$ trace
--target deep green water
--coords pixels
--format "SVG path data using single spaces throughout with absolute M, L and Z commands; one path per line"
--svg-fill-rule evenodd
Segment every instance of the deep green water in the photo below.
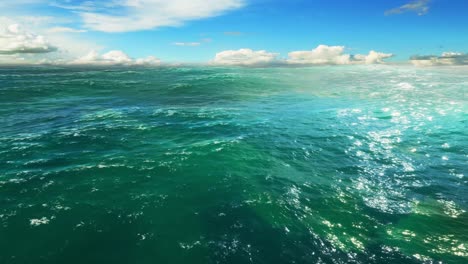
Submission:
M 349 66 L 295 69 L 191 68 L 62 68 L 58 67 L 0 68 L 0 263 L 321 263 L 468 263 L 468 68 L 418 68 L 402 66 Z

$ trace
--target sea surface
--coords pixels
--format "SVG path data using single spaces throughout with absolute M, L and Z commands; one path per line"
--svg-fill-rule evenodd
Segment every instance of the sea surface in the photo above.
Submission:
M 132 67 L 82 68 L 42 66 L 38 67 L 0 67 L 0 263 L 135 263 L 420 263 L 468 263 L 468 67 L 360 66 L 325 66 L 306 68 L 228 68 L 176 67 L 144 68 Z

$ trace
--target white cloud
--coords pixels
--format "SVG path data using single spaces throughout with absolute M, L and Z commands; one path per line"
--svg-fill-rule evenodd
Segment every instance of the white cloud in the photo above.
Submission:
M 173 45 L 180 46 L 199 46 L 202 44 L 199 42 L 174 42 Z
M 136 60 L 135 63 L 137 65 L 160 65 L 161 63 L 160 59 L 157 58 L 153 56 L 150 56 L 146 58 L 141 58 Z
M 57 50 L 57 48 L 51 44 L 49 42 L 44 36 L 35 34 L 27 31 L 22 28 L 19 24 L 11 24 L 0 30 L 0 54 L 5 54 L 9 55 L 16 54 L 32 54 L 49 53 Z
M 101 55 L 98 52 L 94 51 L 89 52 L 88 54 L 69 63 L 75 65 L 136 65 L 160 65 L 160 60 L 152 56 L 135 60 L 130 57 L 122 51 L 118 50 L 113 50 Z
M 97 51 L 93 51 L 95 50 L 91 51 L 86 55 L 75 60 L 70 63 L 72 64 L 91 64 L 96 63 L 100 60 L 100 56 Z
M 0 49 L 3 54 L 9 54 L 10 57 L 2 56 L 0 59 L 0 63 L 11 63 L 16 61 L 19 63 L 40 63 L 44 61 L 61 62 L 69 61 L 92 50 L 101 50 L 103 47 L 88 39 L 86 34 L 73 34 L 68 28 L 60 27 L 54 27 L 54 23 L 64 23 L 69 24 L 68 19 L 55 18 L 44 16 L 22 16 L 10 17 L 0 16 Z M 19 32 L 11 32 L 11 28 L 16 28 Z M 12 56 L 13 52 L 18 52 L 19 56 Z
M 117 50 L 113 50 L 106 53 L 101 56 L 103 62 L 104 61 L 109 62 L 113 64 L 128 64 L 132 62 L 132 60 L 127 54 L 122 51 Z
M 94 5 L 91 7 L 82 5 L 74 7 L 68 6 L 69 9 L 82 10 L 84 9 L 88 11 L 78 11 L 83 21 L 86 28 L 99 31 L 110 32 L 123 32 L 154 29 L 155 28 L 167 26 L 178 26 L 188 21 L 201 19 L 216 16 L 228 11 L 242 7 L 244 4 L 244 0 L 173 0 L 169 1 L 165 0 L 115 0 L 110 3 L 105 3 L 98 6 Z
M 393 57 L 393 54 L 389 54 L 377 52 L 372 50 L 368 55 L 364 55 L 358 54 L 356 55 L 344 54 L 345 48 L 344 46 L 334 46 L 320 45 L 314 49 L 310 51 L 298 51 L 290 52 L 288 56 L 287 62 L 291 64 L 314 65 L 319 64 L 334 65 L 357 64 L 371 64 L 384 63 L 383 60 L 388 58 Z
M 407 12 L 415 12 L 420 16 L 427 14 L 429 10 L 429 4 L 431 0 L 415 0 L 413 1 L 408 3 L 397 8 L 391 9 L 386 11 L 384 15 L 390 15 L 401 14 Z
M 80 4 L 74 4 L 69 0 L 58 0 L 53 2 L 47 3 L 51 6 L 69 10 L 76 11 L 106 11 L 104 10 L 113 6 L 111 5 L 115 5 L 116 0 L 109 0 L 103 3 L 88 1 L 81 2 Z
M 17 17 L 13 18 L 0 16 L 0 64 L 85 64 L 108 65 L 160 65 L 160 60 L 152 56 L 145 58 L 134 59 L 121 51 L 111 51 L 101 55 L 97 51 L 104 48 L 87 40 L 83 34 L 68 34 L 71 33 L 80 33 L 85 31 L 66 27 L 51 27 L 51 20 L 47 17 Z M 83 53 L 88 55 L 80 57 Z
M 279 54 L 275 53 L 270 53 L 264 50 L 256 51 L 249 49 L 242 49 L 238 50 L 230 50 L 224 51 L 217 53 L 213 61 L 211 61 L 211 64 L 216 65 L 224 65 L 229 66 L 233 65 L 244 66 L 265 66 L 277 63 L 279 62 L 277 58 Z
M 49 31 L 47 32 L 52 33 L 83 33 L 87 32 L 86 30 L 70 28 L 68 27 L 53 27 L 47 30 Z
M 287 59 L 281 59 L 277 53 L 271 53 L 264 50 L 258 51 L 254 51 L 250 49 L 230 50 L 224 51 L 216 54 L 215 58 L 211 62 L 211 64 L 218 65 L 260 66 L 296 66 L 319 65 L 337 65 L 360 64 L 373 64 L 384 63 L 384 59 L 393 57 L 393 54 L 382 53 L 371 50 L 368 55 L 352 55 L 343 53 L 345 50 L 345 46 L 334 46 L 320 45 L 317 47 L 309 51 L 294 51 L 289 53 Z
M 345 47 L 343 46 L 335 46 L 319 45 L 318 47 L 310 51 L 294 51 L 289 53 L 287 62 L 291 64 L 338 64 L 349 64 L 351 56 L 348 54 L 343 54 Z
M 416 66 L 443 66 L 464 65 L 468 65 L 468 54 L 456 52 L 445 52 L 440 56 L 436 56 L 432 55 L 426 56 L 414 56 L 410 59 L 412 64 Z
M 389 54 L 385 53 L 377 52 L 373 50 L 371 50 L 368 55 L 359 55 L 361 54 L 355 55 L 353 59 L 358 62 L 363 62 L 366 64 L 377 64 L 384 63 L 384 59 L 390 58 L 394 56 L 393 54 Z

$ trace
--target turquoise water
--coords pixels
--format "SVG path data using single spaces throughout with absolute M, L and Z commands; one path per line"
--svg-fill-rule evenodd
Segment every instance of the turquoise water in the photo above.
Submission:
M 403 66 L 336 66 L 332 67 L 255 69 L 237 68 L 80 68 L 43 67 L 0 68 L 0 263 L 402 263 L 467 263 L 468 259 L 468 129 L 468 68 L 418 68 Z

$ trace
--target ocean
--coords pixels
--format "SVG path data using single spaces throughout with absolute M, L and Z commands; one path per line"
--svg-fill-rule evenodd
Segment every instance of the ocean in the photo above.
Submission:
M 126 67 L 67 67 L 49 66 L 0 67 L 0 263 L 304 263 L 468 263 L 468 97 L 468 69 L 464 67 L 360 66 L 321 66 L 306 68 Z

